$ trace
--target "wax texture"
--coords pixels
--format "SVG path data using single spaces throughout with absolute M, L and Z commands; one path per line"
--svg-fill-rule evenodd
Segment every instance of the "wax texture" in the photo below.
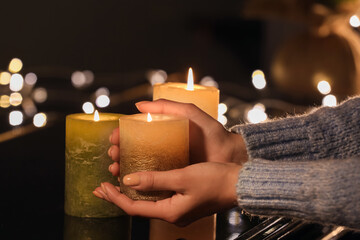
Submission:
M 107 152 L 110 146 L 109 137 L 113 130 L 118 127 L 118 120 L 121 114 L 100 113 L 100 121 L 97 122 L 93 120 L 93 115 L 83 114 L 74 114 L 66 116 L 66 139 L 65 162 L 65 213 L 72 216 L 83 217 L 95 217 L 102 218 L 118 216 L 125 214 L 122 210 L 116 206 L 108 202 L 96 197 L 92 193 L 96 187 L 100 186 L 101 182 L 109 182 L 115 185 L 119 185 L 117 180 L 108 170 L 109 165 L 113 162 L 107 154 Z
M 169 82 L 171 83 L 157 84 L 153 85 L 153 100 L 161 99 L 165 99 L 179 102 L 188 103 L 192 103 L 214 118 L 214 120 L 218 118 L 219 90 L 214 87 L 210 87 L 194 84 L 194 90 L 186 90 L 186 83 L 177 83 Z
M 119 129 L 120 139 L 120 180 L 126 175 L 134 172 L 145 171 L 162 171 L 186 167 L 189 163 L 189 124 L 188 119 L 167 115 L 166 116 L 157 114 L 152 115 L 153 119 L 150 123 L 146 121 L 146 114 L 134 114 L 136 115 L 125 116 L 121 117 L 119 121 L 120 125 Z M 124 185 L 121 180 L 120 188 L 123 193 L 134 200 L 148 200 L 155 201 L 169 197 L 174 193 L 167 191 L 163 191 L 141 192 Z

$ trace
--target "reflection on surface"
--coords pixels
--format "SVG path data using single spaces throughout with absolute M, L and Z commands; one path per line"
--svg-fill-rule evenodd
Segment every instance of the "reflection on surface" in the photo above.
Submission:
M 126 240 L 130 240 L 131 232 L 131 218 L 128 216 L 123 216 L 111 218 L 82 218 L 70 216 L 64 214 L 64 240 Z

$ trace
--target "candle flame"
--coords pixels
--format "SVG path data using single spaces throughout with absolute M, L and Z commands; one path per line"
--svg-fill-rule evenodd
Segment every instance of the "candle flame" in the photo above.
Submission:
M 188 73 L 187 84 L 187 88 L 185 89 L 192 91 L 194 90 L 194 86 L 193 73 L 192 69 L 190 66 Z
M 148 113 L 147 118 L 147 122 L 151 122 L 152 121 L 152 117 L 151 117 L 150 113 Z
M 98 110 L 96 110 L 94 114 L 94 121 L 98 122 L 100 119 Z

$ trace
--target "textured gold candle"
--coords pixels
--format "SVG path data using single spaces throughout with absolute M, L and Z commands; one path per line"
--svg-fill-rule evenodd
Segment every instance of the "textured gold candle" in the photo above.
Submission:
M 110 143 L 108 139 L 113 130 L 118 126 L 118 119 L 122 115 L 118 114 L 102 113 L 96 116 L 99 117 L 94 119 L 95 115 L 78 113 L 66 116 L 66 139 L 65 184 L 65 213 L 72 216 L 83 217 L 101 217 L 101 218 L 118 216 L 125 213 L 116 206 L 98 198 L 93 195 L 93 190 L 100 185 L 101 182 L 110 182 L 115 185 L 119 185 L 116 179 L 108 170 L 109 165 L 113 162 L 107 154 Z
M 120 158 L 121 162 L 120 173 L 120 179 L 123 179 L 124 176 L 131 173 L 141 171 L 162 171 L 186 167 L 189 162 L 188 158 L 189 154 L 189 123 L 187 119 L 170 115 L 154 114 L 150 115 L 144 114 L 135 114 L 121 117 L 119 121 L 120 147 Z M 171 196 L 173 192 L 164 191 L 144 192 L 138 191 L 124 185 L 121 180 L 120 185 L 121 191 L 130 198 L 134 200 L 150 200 L 154 201 L 166 198 Z
M 167 83 L 154 85 L 153 90 L 153 100 L 164 99 L 185 103 L 193 103 L 216 120 L 218 118 L 219 90 L 214 87 L 208 87 L 194 84 L 192 69 L 190 67 L 188 75 L 187 84 L 183 83 Z M 184 228 L 181 228 L 161 220 L 151 219 L 150 224 L 150 240 L 184 239 L 189 240 L 213 240 L 216 236 L 216 215 L 211 216 L 200 219 Z

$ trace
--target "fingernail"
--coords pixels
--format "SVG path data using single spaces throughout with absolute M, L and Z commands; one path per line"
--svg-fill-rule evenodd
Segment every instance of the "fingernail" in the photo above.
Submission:
M 101 184 L 101 188 L 106 195 L 107 193 L 107 192 L 105 188 L 105 186 L 102 182 Z
M 108 156 L 111 157 L 112 155 L 112 148 L 111 146 L 108 150 Z
M 111 172 L 113 165 L 112 164 L 108 166 L 110 167 L 108 169 L 111 173 L 112 171 Z
M 97 197 L 103 199 L 104 199 L 104 198 L 101 193 L 97 192 L 98 191 L 93 191 L 93 194 Z
M 139 107 L 139 106 L 148 101 L 141 101 L 136 103 L 135 104 L 135 105 L 138 109 Z
M 131 174 L 124 176 L 123 181 L 124 184 L 128 186 L 135 186 L 140 184 L 140 179 L 139 175 L 135 174 Z

